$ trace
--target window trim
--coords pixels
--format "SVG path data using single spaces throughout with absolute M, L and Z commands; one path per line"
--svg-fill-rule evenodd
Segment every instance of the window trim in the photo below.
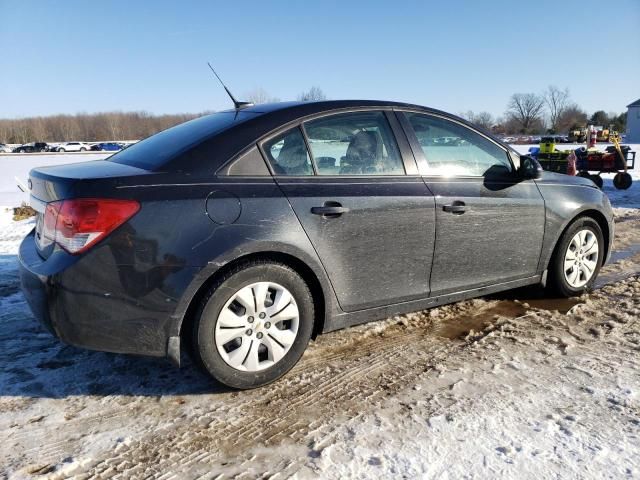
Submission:
M 479 135 L 492 143 L 501 149 L 504 153 L 507 161 L 511 167 L 512 174 L 517 171 L 510 154 L 510 150 L 479 130 L 470 126 L 463 122 L 451 117 L 423 111 L 410 109 L 394 109 L 399 119 L 399 122 L 405 132 L 417 163 L 418 165 L 419 174 L 424 177 L 430 177 L 445 178 L 444 175 L 429 172 L 429 165 L 413 128 L 406 114 L 411 113 L 437 118 L 457 124 L 466 129 Z M 452 175 L 448 177 L 463 178 L 484 178 L 484 175 L 468 175 Z
M 257 142 L 258 149 L 262 156 L 273 178 L 313 178 L 317 176 L 315 164 L 314 160 L 310 151 L 302 124 L 302 122 L 295 122 L 294 125 L 290 124 L 285 128 L 281 128 L 273 133 Z M 311 162 L 313 174 L 307 175 L 295 175 L 277 174 L 274 170 L 270 160 L 269 161 L 270 156 L 265 147 L 266 144 L 277 137 L 288 133 L 296 129 L 297 129 L 302 136 L 308 156 Z
M 301 132 L 304 140 L 305 146 L 311 162 L 313 172 L 313 176 L 321 176 L 318 169 L 313 151 L 311 147 L 305 126 L 305 122 L 301 122 L 299 126 Z

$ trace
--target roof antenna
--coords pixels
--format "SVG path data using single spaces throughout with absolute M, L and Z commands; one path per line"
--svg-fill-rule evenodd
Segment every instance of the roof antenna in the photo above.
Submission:
M 237 110 L 248 107 L 255 105 L 251 102 L 247 102 L 241 101 L 236 100 L 232 94 L 215 71 L 209 62 L 206 62 L 211 70 L 223 87 L 228 95 L 234 103 L 234 108 Z

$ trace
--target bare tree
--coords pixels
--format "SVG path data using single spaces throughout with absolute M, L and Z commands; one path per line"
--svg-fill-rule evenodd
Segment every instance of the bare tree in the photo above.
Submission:
M 303 102 L 314 101 L 319 101 L 326 100 L 327 98 L 323 91 L 322 91 L 320 87 L 312 86 L 309 91 L 300 93 L 297 98 L 298 100 Z
M 475 113 L 471 110 L 467 110 L 469 111 L 457 113 L 459 114 L 457 115 L 470 122 L 474 122 L 473 121 L 475 117 Z
M 576 104 L 569 104 L 562 112 L 558 119 L 557 127 L 559 132 L 568 132 L 577 128 L 584 127 L 588 121 L 588 115 Z
M 105 115 L 104 119 L 109 133 L 112 139 L 117 139 L 124 138 L 122 134 L 121 121 L 121 115 L 113 114 L 115 113 L 110 113 Z
M 257 88 L 249 92 L 246 96 L 247 100 L 255 104 L 271 103 L 280 101 L 278 97 L 273 97 L 267 92 L 262 88 Z
M 479 128 L 485 131 L 490 132 L 495 123 L 494 118 L 491 113 L 484 111 L 477 114 L 470 110 L 469 111 L 458 114 L 463 118 L 477 126 Z
M 479 113 L 473 118 L 473 123 L 480 128 L 486 131 L 490 131 L 494 124 L 494 117 L 488 112 L 484 111 Z
M 562 90 L 555 86 L 549 86 L 544 93 L 544 100 L 547 106 L 549 113 L 550 127 L 554 133 L 558 133 L 558 121 L 561 116 L 568 105 L 570 96 L 568 88 Z
M 542 122 L 542 114 L 545 102 L 544 98 L 534 93 L 516 93 L 511 96 L 507 110 L 507 116 L 515 121 L 519 126 L 520 133 L 530 133 L 534 126 L 539 126 Z

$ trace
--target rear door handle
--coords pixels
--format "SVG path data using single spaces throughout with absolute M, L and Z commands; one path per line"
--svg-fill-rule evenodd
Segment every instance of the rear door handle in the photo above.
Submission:
M 324 216 L 329 217 L 336 217 L 348 212 L 349 212 L 349 208 L 344 207 L 338 202 L 328 201 L 323 203 L 324 205 L 320 207 L 312 207 L 311 212 L 312 214 Z
M 465 213 L 466 210 L 466 206 L 464 202 L 460 201 L 455 201 L 451 204 L 442 206 L 443 210 L 443 211 L 452 213 L 456 215 L 460 215 Z

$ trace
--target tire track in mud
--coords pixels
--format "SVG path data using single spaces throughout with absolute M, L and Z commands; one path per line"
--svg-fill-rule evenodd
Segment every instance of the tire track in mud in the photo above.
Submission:
M 374 406 L 376 402 L 408 386 L 410 382 L 452 351 L 452 346 L 415 327 L 390 333 L 391 327 L 385 330 L 385 338 L 371 336 L 358 343 L 357 350 L 335 353 L 330 349 L 293 370 L 286 379 L 271 386 L 266 393 L 243 392 L 243 396 L 248 393 L 251 398 L 220 415 L 214 413 L 191 419 L 165 433 L 153 432 L 146 437 L 134 442 L 125 450 L 119 452 L 118 459 L 132 464 L 146 464 L 145 476 L 161 475 L 157 478 L 178 478 L 184 475 L 213 474 L 210 468 L 221 457 L 233 458 L 234 453 L 250 451 L 254 447 L 262 447 L 285 443 L 299 443 L 307 438 L 311 432 L 323 427 L 329 428 L 333 418 L 352 419 L 363 411 Z M 88 472 L 90 476 L 104 474 L 112 462 L 107 458 L 100 461 Z M 326 365 L 334 360 L 342 363 L 342 367 L 332 369 Z M 310 375 L 318 381 L 304 381 Z

